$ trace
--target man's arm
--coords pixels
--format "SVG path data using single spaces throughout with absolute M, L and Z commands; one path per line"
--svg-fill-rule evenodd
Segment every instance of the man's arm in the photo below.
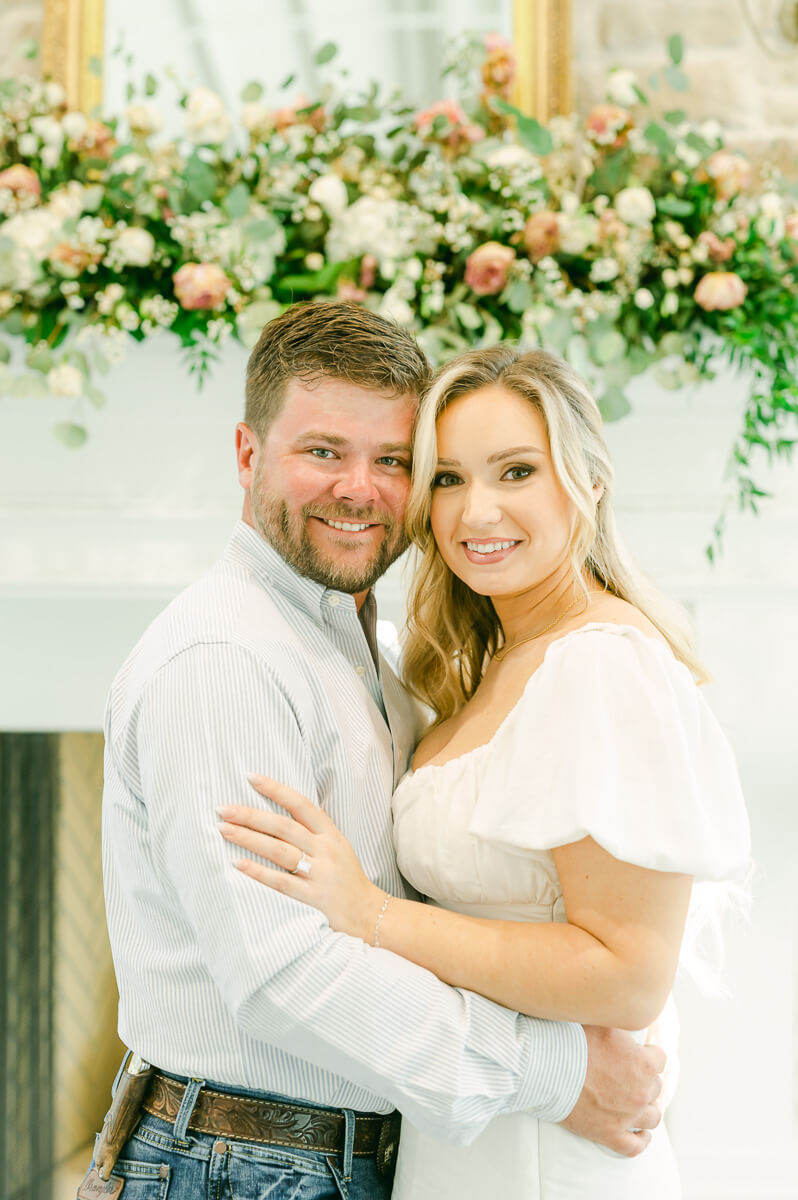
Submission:
M 562 1120 L 573 1108 L 584 1082 L 587 1055 L 584 1036 L 579 1027 L 529 1020 L 470 993 L 446 987 L 429 972 L 332 930 L 321 913 L 257 885 L 231 868 L 235 851 L 218 836 L 216 807 L 251 800 L 247 774 L 268 772 L 316 799 L 310 756 L 291 704 L 262 662 L 242 648 L 220 644 L 195 647 L 169 662 L 147 686 L 137 725 L 138 760 L 151 849 L 156 868 L 191 924 L 202 958 L 234 1020 L 246 1033 L 346 1077 L 393 1101 L 414 1123 L 447 1140 L 470 1142 L 497 1113 L 526 1109 L 547 1120 Z

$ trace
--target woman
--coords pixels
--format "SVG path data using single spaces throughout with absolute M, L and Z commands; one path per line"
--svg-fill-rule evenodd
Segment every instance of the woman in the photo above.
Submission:
M 559 358 L 502 347 L 463 355 L 441 371 L 419 409 L 408 524 L 421 556 L 412 592 L 404 671 L 407 685 L 436 716 L 394 798 L 395 845 L 402 873 L 432 904 L 389 898 L 365 878 L 349 845 L 325 815 L 307 801 L 268 780 L 257 787 L 288 809 L 293 821 L 259 810 L 237 810 L 222 828 L 225 837 L 286 869 L 279 871 L 243 859 L 235 864 L 257 879 L 324 910 L 332 926 L 411 959 L 450 982 L 537 1017 L 646 1030 L 667 1006 L 695 879 L 720 880 L 742 872 L 748 859 L 748 829 L 731 751 L 695 684 L 705 678 L 678 612 L 637 577 L 618 547 L 610 501 L 612 473 L 597 408 L 580 378 Z M 662 1125 L 644 1155 L 629 1161 L 525 1113 L 498 1118 L 468 1149 L 440 1145 L 405 1126 L 394 1197 L 481 1197 L 498 1189 L 506 1200 L 559 1200 L 582 1195 L 598 1200 L 672 1200 L 680 1193 L 675 1163 Z M 312 868 L 296 875 L 298 851 Z

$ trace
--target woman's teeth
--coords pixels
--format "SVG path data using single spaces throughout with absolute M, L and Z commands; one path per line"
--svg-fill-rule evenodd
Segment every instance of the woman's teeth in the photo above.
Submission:
M 488 554 L 503 550 L 509 549 L 515 545 L 517 541 L 508 541 L 488 543 L 475 543 L 466 541 L 465 545 L 471 551 L 478 554 Z

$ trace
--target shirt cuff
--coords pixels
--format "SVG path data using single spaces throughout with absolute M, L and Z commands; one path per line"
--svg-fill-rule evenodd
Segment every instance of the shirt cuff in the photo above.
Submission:
M 588 1055 L 586 1036 L 581 1025 L 529 1019 L 531 1048 L 526 1078 L 522 1082 L 518 1095 L 520 1110 L 527 1111 L 539 1119 L 554 1123 L 562 1122 L 572 1111 L 581 1093 L 587 1073 Z

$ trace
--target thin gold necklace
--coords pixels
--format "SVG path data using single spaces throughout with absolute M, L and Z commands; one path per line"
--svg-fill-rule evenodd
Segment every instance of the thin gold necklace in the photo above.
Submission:
M 548 625 L 532 634 L 523 637 L 508 645 L 503 646 L 493 654 L 493 658 L 497 661 L 502 661 L 507 654 L 519 646 L 523 644 L 539 638 L 552 629 L 578 604 L 586 598 L 579 596 L 568 606 Z M 589 604 L 589 599 L 585 605 Z

